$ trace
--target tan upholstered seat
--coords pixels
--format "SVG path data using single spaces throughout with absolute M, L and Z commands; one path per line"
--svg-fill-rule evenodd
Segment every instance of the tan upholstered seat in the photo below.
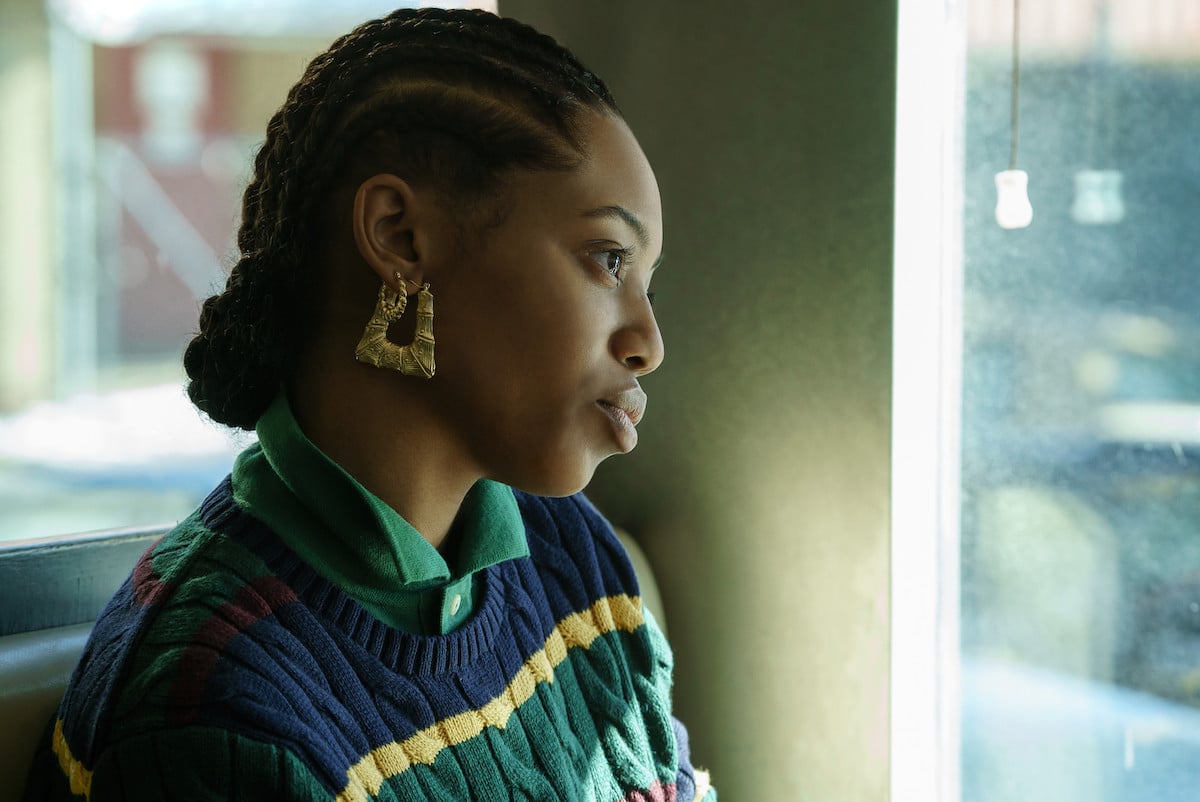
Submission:
M 165 531 L 160 528 L 87 534 L 68 539 L 9 543 L 0 548 L 0 802 L 19 799 L 32 755 L 59 702 L 97 616 L 135 564 L 139 555 Z
M 77 662 L 91 629 L 91 623 L 9 635 L 0 638 L 0 728 L 0 802 L 7 802 L 19 798 L 38 737 L 43 733 L 57 706 L 72 671 Z

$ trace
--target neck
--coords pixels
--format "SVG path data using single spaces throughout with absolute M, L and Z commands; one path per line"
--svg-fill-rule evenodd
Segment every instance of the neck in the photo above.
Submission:
M 288 387 L 292 411 L 302 431 L 323 452 L 381 500 L 388 504 L 439 551 L 448 546 L 447 538 L 467 491 L 482 475 L 452 445 L 418 384 L 422 379 L 397 376 L 389 370 L 364 366 L 349 360 L 332 361 L 319 359 L 308 360 L 308 366 L 337 364 L 332 370 L 301 369 Z

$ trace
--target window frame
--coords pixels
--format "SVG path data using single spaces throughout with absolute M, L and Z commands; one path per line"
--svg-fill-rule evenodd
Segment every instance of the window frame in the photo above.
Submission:
M 962 336 L 962 220 L 966 50 L 966 0 L 902 0 L 898 3 L 893 313 L 890 715 L 890 798 L 956 801 L 960 799 L 959 589 L 960 419 Z
M 141 554 L 166 534 L 169 526 L 101 531 L 65 538 L 55 537 L 6 542 L 0 548 L 0 637 L 21 633 L 67 626 L 94 621 L 131 571 Z

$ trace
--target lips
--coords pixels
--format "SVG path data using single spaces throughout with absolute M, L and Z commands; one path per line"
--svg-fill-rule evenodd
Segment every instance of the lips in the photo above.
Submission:
M 629 419 L 632 425 L 636 426 L 643 417 L 647 402 L 647 397 L 640 387 L 635 386 L 618 392 L 598 401 L 597 403 L 622 411 Z
M 628 453 L 636 447 L 638 440 L 636 425 L 641 419 L 644 413 L 646 401 L 646 394 L 637 385 L 596 401 L 596 405 L 608 418 L 615 441 L 621 453 Z

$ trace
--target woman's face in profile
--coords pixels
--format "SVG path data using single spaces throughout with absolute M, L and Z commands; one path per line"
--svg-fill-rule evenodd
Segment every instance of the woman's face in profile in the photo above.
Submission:
M 663 358 L 663 344 L 647 292 L 662 249 L 662 209 L 656 179 L 636 140 L 622 119 L 588 112 L 586 158 L 576 169 L 564 172 L 526 171 L 515 173 L 505 188 L 507 203 L 502 221 L 479 238 L 454 269 L 439 277 L 437 292 L 437 403 L 486 476 L 541 495 L 568 495 L 586 486 L 600 460 L 632 450 L 645 399 L 637 379 L 657 368 Z

